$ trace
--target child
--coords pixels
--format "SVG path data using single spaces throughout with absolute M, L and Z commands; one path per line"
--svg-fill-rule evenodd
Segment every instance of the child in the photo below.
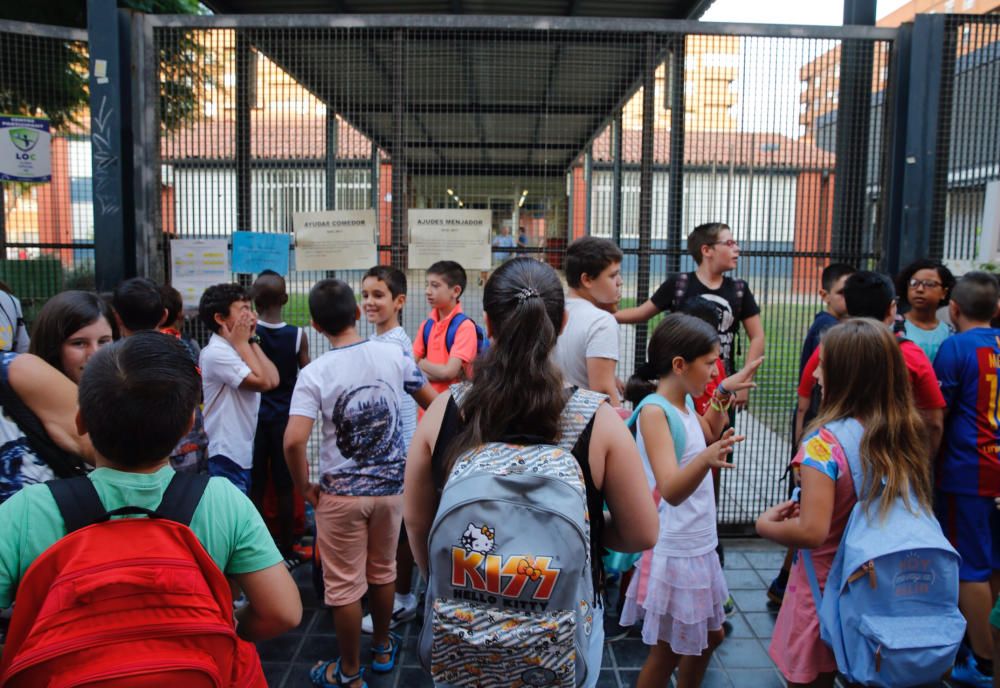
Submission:
M 969 272 L 954 287 L 949 306 L 950 318 L 960 332 L 941 343 L 934 365 L 948 409 L 944 441 L 936 464 L 935 509 L 945 534 L 961 556 L 959 604 L 968 624 L 967 631 L 973 654 L 955 666 L 952 678 L 973 685 L 988 685 L 990 676 L 996 674 L 991 659 L 991 637 L 989 627 L 989 611 L 997 597 L 996 582 L 1000 573 L 1000 515 L 994 507 L 994 498 L 1000 496 L 1000 458 L 996 455 L 1000 433 L 998 429 L 996 380 L 1000 367 L 1000 329 L 990 328 L 990 321 L 996 313 L 1000 288 L 994 276 L 984 272 Z
M 788 499 L 761 514 L 756 525 L 758 535 L 790 547 L 810 549 L 820 587 L 825 583 L 856 497 L 851 474 L 842 446 L 826 425 L 841 419 L 856 419 L 863 428 L 861 460 L 873 483 L 884 482 L 883 500 L 896 499 L 913 489 L 920 503 L 909 506 L 931 508 L 931 479 L 925 437 L 913 401 L 907 370 L 900 349 L 887 326 L 861 318 L 851 319 L 828 330 L 821 341 L 820 365 L 816 372 L 823 389 L 823 400 L 819 416 L 808 430 L 793 464 L 800 467 L 801 505 Z M 820 640 L 819 621 L 801 556 L 793 566 L 770 646 L 770 655 L 790 685 L 833 686 L 837 665 L 832 650 Z
M 151 332 L 141 332 L 101 349 L 89 360 L 79 387 L 79 412 L 75 419 L 80 436 L 88 432 L 96 452 L 96 468 L 87 476 L 106 510 L 129 506 L 156 510 L 175 473 L 167 463 L 167 454 L 190 425 L 201 389 L 197 369 L 184 347 L 171 337 Z M 280 557 L 251 503 L 224 480 L 210 479 L 193 513 L 189 526 L 217 567 L 243 587 L 250 603 L 237 613 L 239 635 L 246 640 L 265 640 L 293 628 L 300 622 L 302 609 L 298 589 L 281 563 Z M 0 609 L 10 606 L 34 561 L 68 532 L 49 485 L 30 485 L 0 506 Z M 130 657 L 129 662 L 144 661 L 159 669 L 153 650 L 149 657 Z M 149 638 L 153 641 L 169 647 L 171 638 Z M 114 592 L 112 583 L 100 591 Z
M 359 650 L 362 597 L 368 592 L 373 620 L 372 670 L 381 674 L 394 668 L 401 640 L 389 630 L 396 574 L 395 557 L 402 512 L 402 485 L 406 449 L 403 442 L 400 401 L 407 392 L 424 408 L 437 395 L 412 360 L 394 343 L 360 339 L 355 323 L 361 314 L 349 285 L 329 278 L 317 283 L 309 293 L 309 308 L 313 327 L 325 337 L 332 348 L 301 372 L 295 386 L 284 443 L 286 457 L 295 487 L 315 507 L 318 547 L 323 566 L 326 604 L 332 607 L 340 658 L 319 663 L 309 672 L 312 682 L 321 688 L 336 685 L 356 688 L 365 685 Z M 317 414 L 323 416 L 318 483 L 309 481 L 306 448 Z
M 369 269 L 362 281 L 362 303 L 367 320 L 375 326 L 375 331 L 369 336 L 371 340 L 393 342 L 399 345 L 407 356 L 413 357 L 413 347 L 400 322 L 400 317 L 406 302 L 407 282 L 403 272 L 391 266 L 380 265 Z M 412 591 L 413 559 L 406 537 L 405 528 L 401 528 L 396 557 L 397 571 L 394 602 L 390 628 L 416 617 L 417 600 Z M 409 448 L 417 424 L 417 405 L 411 397 L 404 395 L 400 409 L 404 447 Z M 371 614 L 367 614 L 362 620 L 362 631 L 370 635 L 373 631 Z
M 183 298 L 180 292 L 168 284 L 159 287 L 163 305 L 166 310 L 166 316 L 164 322 L 159 328 L 161 332 L 172 335 L 180 340 L 191 353 L 193 360 L 197 363 L 200 357 L 201 347 L 191 336 L 184 334 L 185 317 L 183 310 Z
M 449 385 L 472 376 L 472 362 L 477 356 L 477 337 L 475 323 L 468 319 L 457 326 L 451 347 L 446 346 L 447 333 L 453 319 L 463 313 L 460 300 L 467 283 L 466 272 L 461 265 L 453 261 L 438 261 L 427 268 L 425 294 L 431 310 L 427 318 L 433 323 L 429 337 L 424 341 L 424 327 L 413 340 L 413 354 L 420 368 L 437 392 L 446 391 Z
M 226 477 L 245 494 L 249 494 L 254 440 L 261 393 L 275 388 L 280 383 L 278 371 L 260 348 L 260 338 L 255 333 L 256 319 L 252 313 L 248 294 L 238 284 L 218 284 L 205 289 L 199 304 L 199 317 L 213 334 L 200 355 L 204 405 L 204 424 L 209 437 L 208 471 L 210 475 Z
M 733 468 L 727 460 L 734 444 L 745 439 L 730 429 L 723 434 L 733 393 L 753 386 L 749 379 L 760 363 L 759 359 L 718 385 L 708 412 L 703 417 L 696 412 L 692 398 L 701 394 L 718 373 L 716 366 L 720 347 L 717 331 L 702 320 L 683 314 L 671 314 L 655 329 L 648 346 L 648 359 L 629 383 L 630 401 L 640 402 L 637 408 L 636 441 L 665 505 L 660 509 L 660 536 L 651 555 L 644 555 L 643 563 L 628 587 L 621 623 L 628 626 L 642 619 L 643 641 L 652 648 L 636 683 L 639 688 L 661 687 L 678 667 L 678 687 L 699 686 L 713 651 L 723 640 L 724 604 L 729 595 L 717 554 L 716 513 L 710 468 Z M 684 430 L 683 439 L 673 434 L 671 415 L 680 420 Z
M 299 369 L 304 368 L 309 362 L 308 340 L 301 328 L 286 324 L 282 318 L 282 310 L 288 299 L 285 281 L 277 272 L 266 270 L 259 275 L 252 288 L 253 299 L 258 315 L 256 330 L 261 350 L 277 369 L 279 382 L 275 388 L 262 393 L 254 439 L 251 475 L 251 495 L 256 506 L 263 514 L 263 503 L 267 485 L 270 480 L 275 496 L 279 549 L 287 562 L 292 565 L 298 561 L 298 556 L 293 550 L 294 509 L 291 479 L 283 451 L 283 437 L 288 422 L 289 406 Z
M 937 260 L 921 259 L 912 263 L 899 273 L 896 282 L 897 292 L 900 296 L 899 308 L 903 315 L 899 332 L 918 345 L 926 354 L 932 363 L 943 341 L 955 331 L 948 322 L 938 320 L 937 311 L 948 303 L 948 295 L 955 283 L 955 279 L 950 270 Z
M 514 258 L 497 267 L 484 288 L 483 305 L 493 342 L 485 354 L 470 385 L 453 388 L 462 392 L 458 402 L 454 393 L 441 394 L 418 426 L 407 462 L 405 488 L 405 520 L 416 563 L 426 576 L 428 569 L 428 535 L 438 507 L 439 497 L 458 455 L 485 442 L 550 443 L 566 446 L 585 475 L 585 498 L 591 514 L 605 513 L 603 518 L 590 518 L 591 577 L 596 591 L 600 589 L 600 556 L 606 545 L 625 552 L 641 551 L 655 544 L 657 518 L 651 500 L 634 498 L 644 488 L 638 452 L 625 426 L 601 396 L 585 390 L 567 391 L 551 355 L 565 314 L 563 289 L 556 272 L 546 264 L 530 258 Z M 588 666 L 586 687 L 597 685 L 603 645 L 602 609 L 594 609 L 597 621 L 589 632 L 590 640 L 576 660 Z M 533 672 L 543 686 L 547 681 L 544 672 Z M 576 585 L 576 581 L 559 579 L 559 586 Z M 587 560 L 585 551 L 579 552 L 579 560 Z
M 126 337 L 139 331 L 156 329 L 166 321 L 167 312 L 162 300 L 160 288 L 148 278 L 136 277 L 125 280 L 117 285 L 113 291 L 112 304 L 121 334 Z
M 728 277 L 724 274 L 735 269 L 739 259 L 740 249 L 728 225 L 721 223 L 709 223 L 697 226 L 687 238 L 687 249 L 698 266 L 694 272 L 672 276 L 645 302 L 639 306 L 620 311 L 614 315 L 620 324 L 647 322 L 659 312 L 680 310 L 686 299 L 701 295 L 718 306 L 720 314 L 718 329 L 721 343 L 721 356 L 729 372 L 734 370 L 735 338 L 741 323 L 749 339 L 749 349 L 746 360 L 751 361 L 763 357 L 765 349 L 764 331 L 760 317 L 760 310 L 746 282 Z M 740 406 L 746 402 L 746 393 L 737 394 L 735 405 Z
M 613 408 L 621 405 L 615 372 L 619 356 L 619 330 L 614 316 L 605 309 L 620 301 L 622 284 L 621 271 L 622 252 L 612 241 L 588 235 L 572 242 L 567 249 L 565 259 L 565 273 L 569 290 L 566 302 L 567 323 L 556 344 L 554 358 L 568 384 L 607 395 Z

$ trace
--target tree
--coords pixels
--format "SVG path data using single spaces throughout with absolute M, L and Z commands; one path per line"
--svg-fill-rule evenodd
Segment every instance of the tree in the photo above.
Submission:
M 49 117 L 55 130 L 66 130 L 79 123 L 79 117 L 88 103 L 88 55 L 85 43 L 21 34 L 0 33 L 0 113 Z M 209 73 L 202 68 L 202 49 L 192 31 L 165 31 L 158 42 L 160 73 L 160 122 L 165 130 L 174 130 L 195 113 L 201 93 L 211 81 Z M 44 2 L 5 2 L 0 10 L 0 18 L 81 28 L 86 28 L 86 0 L 48 0 Z M 203 12 L 198 0 L 118 0 L 119 7 L 150 13 L 194 14 Z

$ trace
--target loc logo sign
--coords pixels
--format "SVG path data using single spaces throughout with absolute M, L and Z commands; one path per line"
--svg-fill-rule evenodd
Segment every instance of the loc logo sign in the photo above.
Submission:
M 51 137 L 48 119 L 6 115 L 0 115 L 0 181 L 46 182 L 51 180 Z

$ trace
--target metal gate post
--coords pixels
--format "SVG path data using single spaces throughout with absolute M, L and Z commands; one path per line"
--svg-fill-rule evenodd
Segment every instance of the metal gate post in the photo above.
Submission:
M 886 169 L 884 213 L 882 227 L 882 259 L 880 269 L 890 274 L 897 274 L 902 265 L 900 258 L 900 244 L 903 224 L 904 178 L 906 167 L 906 153 L 910 76 L 913 57 L 913 23 L 905 23 L 899 29 L 898 37 L 893 43 L 891 56 L 892 102 L 886 102 L 883 106 L 892 108 L 892 117 L 886 121 L 886 144 L 888 159 Z
M 122 280 L 136 275 L 136 253 L 133 181 L 133 146 L 131 128 L 132 114 L 130 49 L 131 33 L 127 11 L 119 13 L 115 0 L 88 0 L 89 70 L 94 220 L 95 277 L 98 290 L 111 290 Z
M 392 265 L 400 269 L 405 269 L 407 265 L 407 241 L 406 183 L 407 173 L 406 154 L 404 149 L 406 98 L 406 39 L 405 30 L 399 29 L 394 32 L 393 39 L 394 44 L 392 74 L 393 86 L 393 149 L 391 153 L 392 186 L 391 217 L 391 253 Z
M 144 13 L 134 12 L 127 15 L 131 25 L 132 102 L 133 106 L 132 128 L 133 132 L 134 208 L 136 243 L 136 269 L 139 274 L 160 283 L 167 282 L 169 267 L 167 260 L 166 239 L 163 233 L 159 163 L 159 130 L 157 126 L 159 97 L 159 63 L 152 29 Z
M 325 183 L 325 205 L 327 210 L 337 210 L 337 205 L 336 191 L 337 177 L 338 129 L 337 118 L 332 106 L 328 104 L 325 116 L 326 120 Z
M 649 284 L 651 261 L 652 206 L 655 121 L 655 99 L 656 37 L 650 34 L 645 37 L 645 55 L 643 79 L 643 109 L 640 172 L 640 183 L 636 298 L 638 303 L 642 303 L 649 292 Z M 636 324 L 634 348 L 635 360 L 639 362 L 646 360 L 646 344 L 648 327 L 646 323 Z
M 669 83 L 671 84 L 671 125 L 669 143 L 669 164 L 667 226 L 667 246 L 668 250 L 666 265 L 668 274 L 680 272 L 681 249 L 684 244 L 683 209 L 683 197 L 684 189 L 683 166 L 685 139 L 685 36 L 675 36 L 671 51 Z
M 251 140 L 252 132 L 251 113 L 256 97 L 256 62 L 252 57 L 250 42 L 244 30 L 237 30 L 235 44 L 236 75 L 235 152 L 236 198 L 236 231 L 251 231 L 252 219 L 252 203 Z M 251 274 L 237 273 L 236 280 L 245 287 L 249 287 L 251 282 Z
M 929 255 L 932 234 L 943 229 L 946 188 L 947 145 L 939 148 L 939 143 L 949 140 L 951 111 L 950 87 L 954 74 L 944 74 L 945 57 L 955 49 L 955 36 L 946 30 L 946 16 L 937 14 L 916 16 L 911 40 L 922 49 L 912 51 L 909 78 L 909 90 L 902 183 L 901 223 L 898 227 L 898 265 Z
M 622 154 L 623 150 L 622 135 L 623 116 L 620 108 L 615 114 L 612 124 L 611 132 L 612 136 L 612 193 L 611 206 L 612 228 L 612 238 L 615 244 L 620 246 L 621 242 L 622 214 Z

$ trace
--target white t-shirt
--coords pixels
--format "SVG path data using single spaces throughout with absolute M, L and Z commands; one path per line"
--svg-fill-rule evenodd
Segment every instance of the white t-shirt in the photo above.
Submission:
M 238 388 L 244 380 L 252 371 L 226 339 L 214 333 L 205 348 L 201 352 L 199 360 L 202 376 L 204 403 L 204 426 L 209 439 L 208 453 L 210 457 L 219 453 L 245 469 L 252 468 L 253 446 L 261 393 Z
M 587 365 L 587 358 L 602 358 L 617 361 L 619 357 L 619 327 L 613 315 L 596 307 L 590 302 L 582 298 L 566 297 L 565 306 L 568 316 L 566 327 L 558 339 L 553 355 L 553 360 L 561 369 L 566 382 L 584 389 L 590 389 Z
M 407 393 L 402 396 L 401 413 L 403 428 L 404 446 L 408 450 L 417 425 L 417 404 Z M 368 339 L 375 341 L 391 342 L 398 344 L 409 357 L 413 359 L 413 350 L 412 341 L 401 325 L 380 335 L 373 332 Z
M 0 291 L 0 352 L 7 352 L 24 353 L 28 351 L 30 342 L 27 327 L 24 322 L 21 305 L 18 299 L 10 294 Z
M 418 391 L 427 382 L 412 357 L 406 355 L 397 343 L 368 340 L 328 351 L 300 372 L 291 401 L 290 414 L 314 419 L 321 415 L 320 487 L 329 494 L 360 496 L 384 496 L 401 494 L 406 453 L 403 436 L 402 396 Z
M 663 499 L 659 505 L 660 532 L 653 556 L 693 557 L 707 554 L 717 547 L 716 512 L 711 471 L 708 471 L 694 492 L 678 506 L 672 506 Z M 706 448 L 706 441 L 696 411 L 687 406 L 684 411 L 677 410 L 683 422 L 686 435 L 684 453 L 678 463 L 682 468 Z M 640 421 L 637 425 L 636 440 L 647 471 L 647 479 L 652 477 L 649 461 L 642 435 Z

